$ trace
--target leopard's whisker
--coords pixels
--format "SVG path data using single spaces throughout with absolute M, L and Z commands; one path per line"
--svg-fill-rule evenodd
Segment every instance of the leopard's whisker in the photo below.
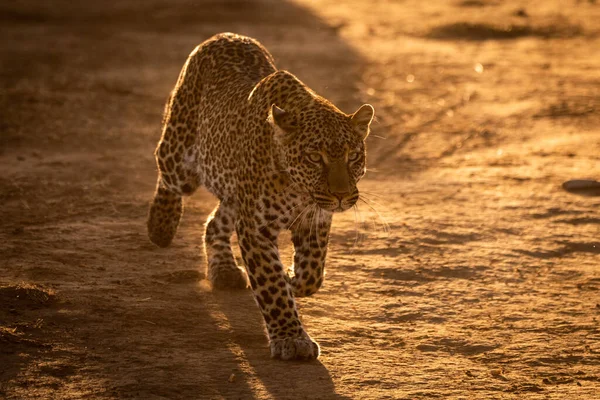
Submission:
M 298 185 L 298 183 L 296 183 L 292 182 L 281 191 L 281 193 L 282 197 L 288 196 L 287 195 L 289 190 L 290 192 L 294 187 Z M 263 212 L 264 208 L 263 206 L 259 206 L 259 210 Z
M 375 217 L 368 213 L 364 220 L 364 227 L 368 230 L 372 231 L 373 232 L 377 232 L 379 227 L 377 223 L 378 222 Z M 369 206 L 371 211 L 373 211 L 371 206 L 367 203 L 366 203 L 365 199 L 360 196 L 359 197 L 358 201 L 359 200 Z M 381 229 L 385 232 L 385 227 Z
M 299 203 L 280 215 L 275 219 L 271 221 L 260 227 L 260 230 L 264 228 L 269 227 L 275 223 L 278 222 L 285 217 L 286 217 L 290 216 L 295 209 L 301 205 L 301 203 Z M 288 225 L 286 229 L 289 229 L 295 220 L 290 224 Z
M 300 203 L 292 207 L 286 212 L 279 216 L 276 221 L 278 221 L 285 217 L 289 217 L 292 215 L 293 211 L 297 209 L 301 204 Z M 286 226 L 286 229 L 289 229 L 295 221 L 297 219 L 294 219 L 294 221 Z
M 321 208 L 317 207 L 315 209 L 314 215 L 315 214 L 314 218 L 315 228 L 315 239 L 317 243 L 318 248 L 319 246 L 318 240 L 319 230 L 319 223 L 320 209 Z
M 361 189 L 360 192 L 363 193 L 377 197 L 383 199 L 383 196 L 380 194 L 375 192 L 367 191 Z
M 261 229 L 270 226 L 276 222 L 280 221 L 283 218 L 291 215 L 294 210 L 302 204 L 298 203 L 290 209 L 287 212 L 283 213 L 274 220 L 261 227 Z M 293 187 L 297 185 L 297 183 L 293 183 L 289 185 L 281 192 L 285 195 L 285 192 L 293 189 Z M 264 207 L 259 207 L 260 212 L 264 211 Z M 292 223 L 288 225 L 286 229 L 289 229 L 293 223 L 292 221 Z
M 356 248 L 358 244 L 359 234 L 358 222 L 357 218 L 357 211 L 358 207 L 355 203 L 352 207 L 354 212 L 354 219 L 355 235 L 355 239 L 354 243 L 353 248 Z
M 287 229 L 289 229 L 293 227 L 293 226 L 299 218 L 303 216 L 309 208 L 310 206 L 311 205 L 307 206 L 296 216 L 296 217 L 287 227 Z M 297 204 L 292 210 L 298 207 L 301 204 Z M 291 210 L 290 211 L 291 213 Z
M 309 246 L 312 242 L 312 238 L 313 239 L 312 235 L 312 231 L 316 214 L 316 208 L 319 207 L 313 204 L 313 206 L 310 218 L 309 227 Z
M 366 223 L 358 206 L 358 204 L 354 204 L 356 205 L 356 210 L 358 214 L 358 225 L 359 229 L 358 231 L 359 237 L 359 241 L 358 245 L 363 240 L 365 235 L 362 231 L 362 230 L 366 230 L 367 226 L 366 227 Z
M 359 194 L 362 198 L 368 201 L 373 204 L 377 205 L 377 206 L 385 208 L 386 210 L 390 209 L 388 207 L 380 203 L 379 202 L 369 198 L 370 197 L 365 196 L 365 194 L 370 196 L 375 195 L 373 196 L 379 197 L 375 194 L 374 194 L 367 192 L 363 192 Z M 381 196 L 380 195 L 379 198 L 381 200 L 385 200 L 381 198 Z
M 382 216 L 377 209 L 372 206 L 369 202 L 370 200 L 372 203 L 372 200 L 367 199 L 361 196 L 359 196 L 359 200 L 363 202 L 365 204 L 374 212 L 375 212 L 378 217 L 383 229 L 384 233 L 385 233 L 389 234 L 390 230 L 390 226 L 389 225 Z
M 387 212 L 391 212 L 390 207 L 383 203 L 387 202 L 387 199 L 385 198 L 381 195 L 377 193 L 365 191 L 361 191 L 360 196 L 364 199 L 368 201 L 372 204 L 374 204 L 382 209 Z M 369 197 L 373 196 L 377 198 L 377 201 Z
M 310 211 L 312 208 L 313 204 L 309 204 L 303 211 L 302 214 L 303 214 L 301 219 L 298 224 L 299 227 L 304 227 L 305 225 L 306 220 Z
M 320 251 L 322 249 L 321 245 L 320 236 L 321 233 L 322 215 L 323 210 L 319 207 L 317 205 L 317 211 L 316 230 L 316 236 L 317 244 Z
M 317 211 L 316 230 L 316 235 L 317 245 L 320 251 L 321 249 L 320 235 L 321 233 L 321 223 L 320 218 L 321 220 L 321 215 L 322 209 L 319 207 L 317 207 Z

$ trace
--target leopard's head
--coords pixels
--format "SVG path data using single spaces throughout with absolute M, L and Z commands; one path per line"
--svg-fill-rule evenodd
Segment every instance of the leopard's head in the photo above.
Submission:
M 298 110 L 285 109 L 273 104 L 270 109 L 268 121 L 272 127 L 281 165 L 289 174 L 292 182 L 308 193 L 316 204 L 322 209 L 334 212 L 344 211 L 354 206 L 360 196 L 356 185 L 366 172 L 366 152 L 365 141 L 369 133 L 370 125 L 374 115 L 374 108 L 368 104 L 363 105 L 354 114 L 345 114 L 324 99 L 316 99 L 311 104 Z

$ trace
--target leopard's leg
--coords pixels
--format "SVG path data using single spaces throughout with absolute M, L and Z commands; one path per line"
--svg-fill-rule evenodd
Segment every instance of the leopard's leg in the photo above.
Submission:
M 150 206 L 147 223 L 148 235 L 151 241 L 159 247 L 167 247 L 171 242 L 176 232 L 183 210 L 183 203 L 181 195 L 169 189 L 159 179 L 156 191 L 152 202 Z
M 247 287 L 247 279 L 245 270 L 239 267 L 236 262 L 232 252 L 230 240 L 234 229 L 236 214 L 234 206 L 229 202 L 220 202 L 208 218 L 206 225 L 204 243 L 204 247 L 208 265 L 208 277 L 215 289 L 243 289 Z
M 291 281 L 295 296 L 300 297 L 309 296 L 317 292 L 323 282 L 324 272 L 329 236 L 332 220 L 332 213 L 322 210 L 316 210 L 303 219 L 303 223 L 292 227 L 292 240 L 294 247 L 294 276 Z
M 198 161 L 198 155 L 199 151 L 197 143 L 198 119 L 200 105 L 193 95 L 198 77 L 199 61 L 193 52 L 183 67 L 177 83 L 167 103 L 163 124 L 162 135 L 155 152 L 155 156 L 159 173 L 157 187 L 150 207 L 147 224 L 149 238 L 152 242 L 161 247 L 165 247 L 170 244 L 176 232 L 183 210 L 183 203 L 182 196 L 192 194 L 202 183 Z
M 236 224 L 236 228 L 242 253 L 255 299 L 260 309 L 266 324 L 269 338 L 271 357 L 286 360 L 308 360 L 318 358 L 320 351 L 318 344 L 312 340 L 305 330 L 299 318 L 292 287 L 279 257 L 277 245 L 277 232 L 266 227 L 259 231 L 254 223 L 240 218 Z
M 196 159 L 197 151 L 194 145 L 186 146 L 184 141 L 178 144 L 178 139 L 172 135 L 165 133 L 155 153 L 159 171 L 157 186 L 149 212 L 147 224 L 149 238 L 152 242 L 161 247 L 167 247 L 175 235 L 181 217 L 183 213 L 183 196 L 189 196 L 196 191 L 201 182 Z M 171 153 L 168 149 L 175 149 L 175 153 Z

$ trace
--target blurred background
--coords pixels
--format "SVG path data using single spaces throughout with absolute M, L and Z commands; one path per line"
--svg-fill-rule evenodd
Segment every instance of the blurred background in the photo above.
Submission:
M 600 178 L 600 5 L 594 0 L 541 1 L 497 0 L 399 1 L 269 0 L 243 1 L 172 0 L 81 2 L 16 0 L 0 3 L 0 209 L 0 396 L 12 399 L 142 398 L 405 399 L 458 398 L 594 398 L 600 390 L 600 314 L 600 201 L 597 188 L 570 194 L 560 187 L 565 180 Z M 358 212 L 336 216 L 325 284 L 319 293 L 298 303 L 309 331 L 323 349 L 318 363 L 288 364 L 270 360 L 260 317 L 249 292 L 213 293 L 204 278 L 205 262 L 201 247 L 204 221 L 217 201 L 205 191 L 188 200 L 180 231 L 169 249 L 156 249 L 146 239 L 145 218 L 157 175 L 152 153 L 158 140 L 164 104 L 190 51 L 215 33 L 228 31 L 259 39 L 275 57 L 277 67 L 288 70 L 348 114 L 367 101 L 377 110 L 368 144 L 369 171 L 360 188 L 365 199 Z M 292 248 L 281 239 L 282 256 L 289 263 Z

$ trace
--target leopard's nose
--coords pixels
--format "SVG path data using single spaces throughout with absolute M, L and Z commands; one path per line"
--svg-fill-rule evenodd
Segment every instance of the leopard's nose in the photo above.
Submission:
M 332 195 L 336 197 L 340 202 L 351 194 L 350 191 L 332 191 Z

